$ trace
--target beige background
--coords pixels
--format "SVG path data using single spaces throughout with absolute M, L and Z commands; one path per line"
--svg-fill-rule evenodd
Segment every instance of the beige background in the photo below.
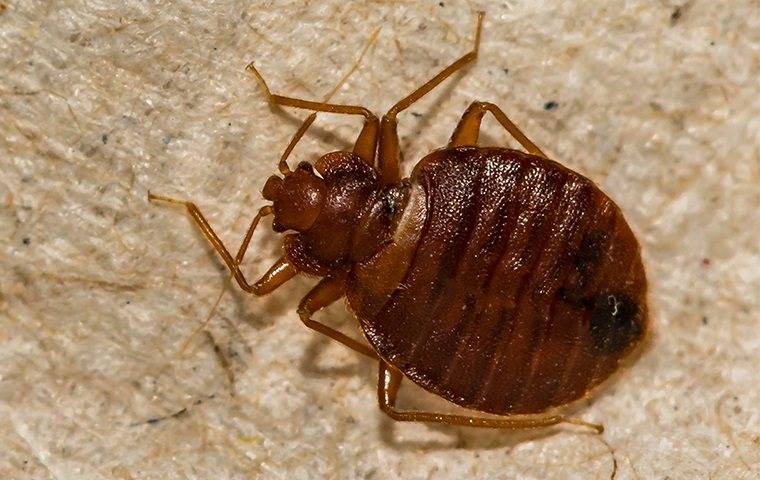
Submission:
M 620 479 L 760 479 L 760 211 L 760 4 L 757 0 L 606 1 L 395 2 L 213 1 L 4 0 L 0 6 L 0 295 L 0 477 L 5 479 L 430 478 L 610 478 L 615 462 Z M 390 423 L 376 408 L 374 365 L 320 339 L 300 324 L 293 308 L 314 280 L 299 279 L 265 299 L 250 298 L 231 288 L 207 326 L 235 377 L 233 387 L 207 334 L 191 336 L 207 315 L 227 280 L 221 264 L 180 209 L 147 204 L 146 190 L 196 200 L 227 243 L 236 246 L 254 211 L 263 204 L 259 191 L 305 112 L 270 110 L 260 89 L 243 70 L 254 59 L 276 92 L 320 99 L 350 66 L 376 26 L 383 27 L 375 44 L 335 100 L 366 105 L 379 113 L 470 47 L 476 8 L 488 9 L 480 61 L 401 116 L 402 143 L 409 167 L 426 152 L 444 144 L 467 103 L 475 99 L 496 101 L 552 156 L 593 179 L 620 204 L 642 243 L 650 280 L 655 337 L 638 362 L 575 414 L 608 427 L 602 437 L 569 426 L 522 434 Z M 350 148 L 360 122 L 323 114 L 293 158 L 307 161 L 328 150 Z M 246 262 L 253 277 L 276 258 L 280 241 L 265 225 Z M 341 304 L 327 312 L 349 332 L 356 330 Z M 489 120 L 484 140 L 502 145 L 507 137 Z M 409 388 L 404 403 L 420 402 L 418 391 Z

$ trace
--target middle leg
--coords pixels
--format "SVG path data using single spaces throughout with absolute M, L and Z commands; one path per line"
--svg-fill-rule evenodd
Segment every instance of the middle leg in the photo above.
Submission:
M 321 280 L 301 301 L 298 308 L 298 313 L 302 321 L 306 326 L 335 340 L 349 348 L 370 358 L 374 359 L 378 359 L 377 354 L 369 347 L 333 328 L 316 321 L 311 318 L 314 313 L 328 306 L 344 296 L 345 290 L 346 275 L 342 274 L 334 277 L 327 277 Z
M 491 112 L 503 127 L 531 154 L 547 158 L 545 154 L 515 125 L 497 105 L 487 102 L 473 102 L 464 113 L 453 134 L 448 147 L 476 145 L 478 139 L 482 119 L 486 112 Z
M 397 130 L 397 114 L 404 110 L 428 93 L 453 74 L 477 58 L 479 48 L 484 12 L 478 12 L 476 32 L 473 49 L 455 61 L 409 95 L 392 106 L 383 117 L 380 126 L 380 137 L 378 149 L 378 167 L 383 183 L 394 183 L 400 181 L 400 169 L 401 155 Z

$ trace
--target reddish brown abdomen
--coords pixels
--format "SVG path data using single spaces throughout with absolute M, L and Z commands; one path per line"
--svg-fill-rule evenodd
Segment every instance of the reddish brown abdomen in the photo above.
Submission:
M 646 329 L 645 278 L 637 243 L 617 206 L 588 179 L 549 160 L 508 149 L 489 148 L 460 148 L 435 151 L 420 162 L 410 181 L 420 185 L 425 193 L 426 216 L 402 281 L 378 301 L 367 302 L 374 283 L 388 281 L 376 272 L 362 275 L 362 264 L 355 268 L 355 282 L 347 295 L 371 344 L 387 360 L 420 386 L 462 406 L 499 414 L 534 413 L 575 400 L 611 374 L 642 337 Z

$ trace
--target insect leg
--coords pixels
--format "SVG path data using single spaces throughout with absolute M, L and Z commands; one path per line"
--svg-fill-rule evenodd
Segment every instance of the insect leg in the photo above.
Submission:
M 287 163 L 287 159 L 297 143 L 303 136 L 316 119 L 316 112 L 312 112 L 304 121 L 294 135 L 281 157 L 278 165 L 278 169 L 282 175 L 290 174 L 290 170 Z M 324 99 L 324 102 L 329 102 L 355 70 L 357 69 L 364 56 L 370 48 L 376 39 L 380 31 L 379 26 L 370 36 L 366 44 L 352 66 L 343 76 L 340 80 Z M 373 141 L 369 159 L 370 165 L 374 165 L 374 160 L 375 142 Z M 366 147 L 362 146 L 363 149 L 360 153 L 355 146 L 354 152 L 359 154 L 363 159 L 368 160 L 362 155 L 366 155 Z
M 244 291 L 257 295 L 264 295 L 270 292 L 291 278 L 297 273 L 294 267 L 285 259 L 281 259 L 259 280 L 253 284 L 249 284 L 239 266 L 244 256 L 254 231 L 262 217 L 272 214 L 273 210 L 271 206 L 262 207 L 254 218 L 250 226 L 235 258 L 234 259 L 196 205 L 191 202 L 155 195 L 149 192 L 148 197 L 149 201 L 158 201 L 175 204 L 183 205 L 203 234 L 220 255 L 239 285 Z
M 302 321 L 306 326 L 335 340 L 351 349 L 371 358 L 376 359 L 378 358 L 375 352 L 369 347 L 352 338 L 349 337 L 341 332 L 312 319 L 311 316 L 316 312 L 333 303 L 344 296 L 345 292 L 345 284 L 346 278 L 345 273 L 335 277 L 327 277 L 323 279 L 311 290 L 307 294 L 301 301 L 298 308 L 298 313 Z
M 477 26 L 473 49 L 445 68 L 424 84 L 390 108 L 387 113 L 382 119 L 380 128 L 379 161 L 378 167 L 384 183 L 394 183 L 399 181 L 400 177 L 399 165 L 401 160 L 397 130 L 397 114 L 404 110 L 428 93 L 446 79 L 460 69 L 477 58 L 480 41 L 484 12 L 479 12 L 477 18 Z
M 296 275 L 297 271 L 285 256 L 282 256 L 270 267 L 268 271 L 264 274 L 255 282 L 254 286 L 258 291 L 257 296 L 265 295 L 273 291 Z
M 282 175 L 290 175 L 291 171 L 287 163 L 287 159 L 292 151 L 300 140 L 316 119 L 316 112 L 313 112 L 305 119 L 294 135 L 283 153 L 278 164 L 278 169 Z
M 487 102 L 473 102 L 464 113 L 453 134 L 449 144 L 450 147 L 454 147 L 477 144 L 482 119 L 486 112 L 491 112 L 499 122 L 529 153 L 546 158 L 546 156 L 506 115 L 497 105 Z
M 561 415 L 528 416 L 493 418 L 458 415 L 419 411 L 398 411 L 395 406 L 397 395 L 403 376 L 400 372 L 381 360 L 379 364 L 378 399 L 380 409 L 393 419 L 399 421 L 407 421 L 437 423 L 453 425 L 487 428 L 510 429 L 508 430 L 541 428 L 562 423 L 568 423 L 592 428 L 599 433 L 603 432 L 603 426 L 585 422 L 577 419 L 567 418 Z
M 352 105 L 346 105 L 312 101 L 272 94 L 264 79 L 252 63 L 245 68 L 254 76 L 266 93 L 270 104 L 274 105 L 287 106 L 321 112 L 352 115 L 360 115 L 365 117 L 363 128 L 355 145 L 354 150 L 364 161 L 374 166 L 374 158 L 377 133 L 379 129 L 377 117 L 364 107 Z M 295 138 L 296 142 L 306 131 L 308 126 L 305 122 L 297 133 Z M 291 141 L 294 147 L 295 142 Z

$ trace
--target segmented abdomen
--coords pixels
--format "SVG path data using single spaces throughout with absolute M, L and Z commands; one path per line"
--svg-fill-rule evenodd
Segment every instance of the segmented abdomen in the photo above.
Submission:
M 425 189 L 426 217 L 402 281 L 380 306 L 366 312 L 355 306 L 365 333 L 376 350 L 415 383 L 459 405 L 493 413 L 534 413 L 575 400 L 614 372 L 620 359 L 631 351 L 646 329 L 645 279 L 637 243 L 616 205 L 588 179 L 546 159 L 507 149 L 461 148 L 436 151 L 421 161 L 410 180 Z

